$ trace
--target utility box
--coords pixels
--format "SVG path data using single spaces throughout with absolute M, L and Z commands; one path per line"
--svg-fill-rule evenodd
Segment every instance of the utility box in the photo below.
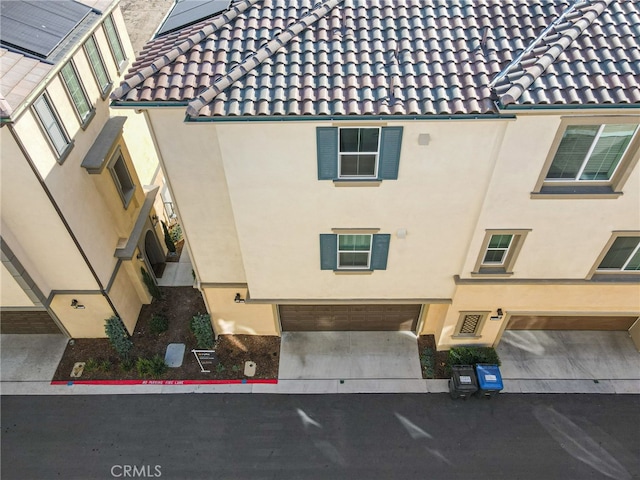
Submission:
M 449 382 L 449 386 L 450 396 L 455 399 L 460 398 L 466 399 L 478 391 L 478 385 L 475 372 L 473 366 L 469 365 L 454 365 L 452 368 L 452 376 Z
M 503 388 L 503 383 L 500 371 L 497 365 L 478 364 L 475 366 L 478 384 L 478 394 L 486 397 L 490 397 L 500 392 Z

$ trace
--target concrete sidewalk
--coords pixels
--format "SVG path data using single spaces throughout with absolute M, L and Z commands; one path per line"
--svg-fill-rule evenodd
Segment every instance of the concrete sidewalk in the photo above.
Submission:
M 413 364 L 419 362 L 416 340 L 394 331 L 392 336 L 372 339 L 345 331 L 331 348 L 327 347 L 328 335 L 283 336 L 280 377 L 278 384 L 229 384 L 201 385 L 159 384 L 114 386 L 92 385 L 51 385 L 50 382 L 67 340 L 58 335 L 38 336 L 30 335 L 2 336 L 2 380 L 0 391 L 1 395 L 65 395 L 175 393 L 260 393 L 283 394 L 388 393 L 448 393 L 447 380 L 423 380 Z M 640 394 L 640 356 L 626 332 L 580 332 L 506 331 L 497 350 L 502 360 L 501 370 L 504 382 L 504 393 L 569 393 Z M 399 365 L 391 359 L 394 355 L 407 356 L 407 365 L 393 378 L 389 365 Z M 307 344 L 307 350 L 289 342 L 297 338 Z M 336 354 L 343 359 L 335 363 L 324 358 Z M 373 340 L 378 350 L 371 350 Z M 336 332 L 329 332 L 329 337 L 336 336 Z M 378 332 L 359 332 L 369 334 Z

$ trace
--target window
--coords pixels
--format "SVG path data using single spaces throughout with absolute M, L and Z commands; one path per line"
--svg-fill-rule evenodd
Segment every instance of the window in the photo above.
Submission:
M 618 236 L 608 249 L 604 257 L 600 262 L 597 268 L 598 271 L 619 272 L 635 272 L 640 271 L 640 234 L 636 236 Z
M 377 182 L 381 180 L 398 178 L 399 161 L 403 127 L 318 127 L 316 131 L 317 143 L 318 180 L 333 180 L 337 182 L 353 181 L 358 182 Z
M 563 124 L 555 140 L 542 175 L 537 184 L 534 193 L 558 195 L 598 195 L 609 194 L 613 197 L 619 196 L 622 184 L 629 174 L 633 165 L 638 159 L 638 144 L 640 143 L 637 119 L 630 117 L 619 116 L 607 118 L 607 123 L 596 123 L 593 118 L 585 119 L 568 118 L 563 120 Z
M 454 332 L 454 337 L 480 337 L 479 333 L 481 332 L 484 322 L 490 312 L 460 312 L 460 317 Z
M 114 157 L 115 158 L 110 167 L 113 178 L 124 205 L 125 209 L 129 207 L 128 206 L 134 193 L 135 187 L 127 168 L 124 157 L 119 150 Z
M 386 270 L 390 238 L 389 234 L 369 233 L 377 230 L 368 230 L 368 232 L 362 233 L 355 230 L 337 229 L 333 231 L 343 231 L 343 233 L 325 234 L 320 234 L 321 269 L 337 271 L 363 271 Z
M 77 113 L 80 118 L 82 124 L 86 125 L 92 116 L 93 110 L 89 103 L 88 99 L 73 64 L 69 62 L 62 68 L 61 73 L 65 86 L 71 98 Z
M 573 125 L 566 128 L 547 175 L 546 180 L 596 181 L 601 180 L 610 180 L 619 164 L 622 157 L 626 151 L 638 126 L 630 124 L 613 124 L 611 125 Z
M 352 177 L 356 178 L 377 177 L 378 152 L 380 128 L 339 128 L 339 178 Z
M 126 57 L 123 50 L 115 24 L 113 20 L 113 16 L 110 15 L 104 19 L 104 25 L 108 42 L 117 66 L 119 70 L 123 67 L 126 61 Z
M 369 268 L 372 239 L 372 235 L 367 234 L 363 235 L 338 235 L 338 241 L 337 264 L 338 268 Z
M 485 236 L 481 249 L 481 253 L 475 267 L 474 274 L 511 274 L 515 260 L 521 248 L 525 238 L 529 230 L 520 229 L 516 230 L 487 230 Z
M 33 107 L 42 126 L 46 132 L 49 139 L 58 157 L 58 161 L 61 163 L 70 150 L 73 144 L 70 140 L 59 118 L 54 110 L 50 101 L 46 95 L 43 95 L 34 102 Z
M 105 97 L 111 86 L 111 82 L 107 72 L 101 55 L 96 42 L 94 36 L 90 36 L 84 46 L 88 58 L 94 75 L 103 97 Z

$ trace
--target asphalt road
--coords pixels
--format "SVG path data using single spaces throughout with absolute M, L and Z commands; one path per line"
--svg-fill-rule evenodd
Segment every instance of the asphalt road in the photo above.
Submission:
M 246 479 L 347 479 L 352 480 L 395 479 L 533 479 L 537 480 L 640 479 L 640 395 L 501 395 L 492 399 L 451 400 L 447 395 L 398 394 L 394 395 L 230 395 L 162 395 L 2 397 L 1 480 L 146 478 L 239 480 Z

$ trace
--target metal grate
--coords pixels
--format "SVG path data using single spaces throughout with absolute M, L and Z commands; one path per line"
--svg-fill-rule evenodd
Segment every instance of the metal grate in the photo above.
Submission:
M 466 314 L 464 318 L 462 325 L 460 329 L 460 334 L 475 334 L 482 318 L 482 314 Z

